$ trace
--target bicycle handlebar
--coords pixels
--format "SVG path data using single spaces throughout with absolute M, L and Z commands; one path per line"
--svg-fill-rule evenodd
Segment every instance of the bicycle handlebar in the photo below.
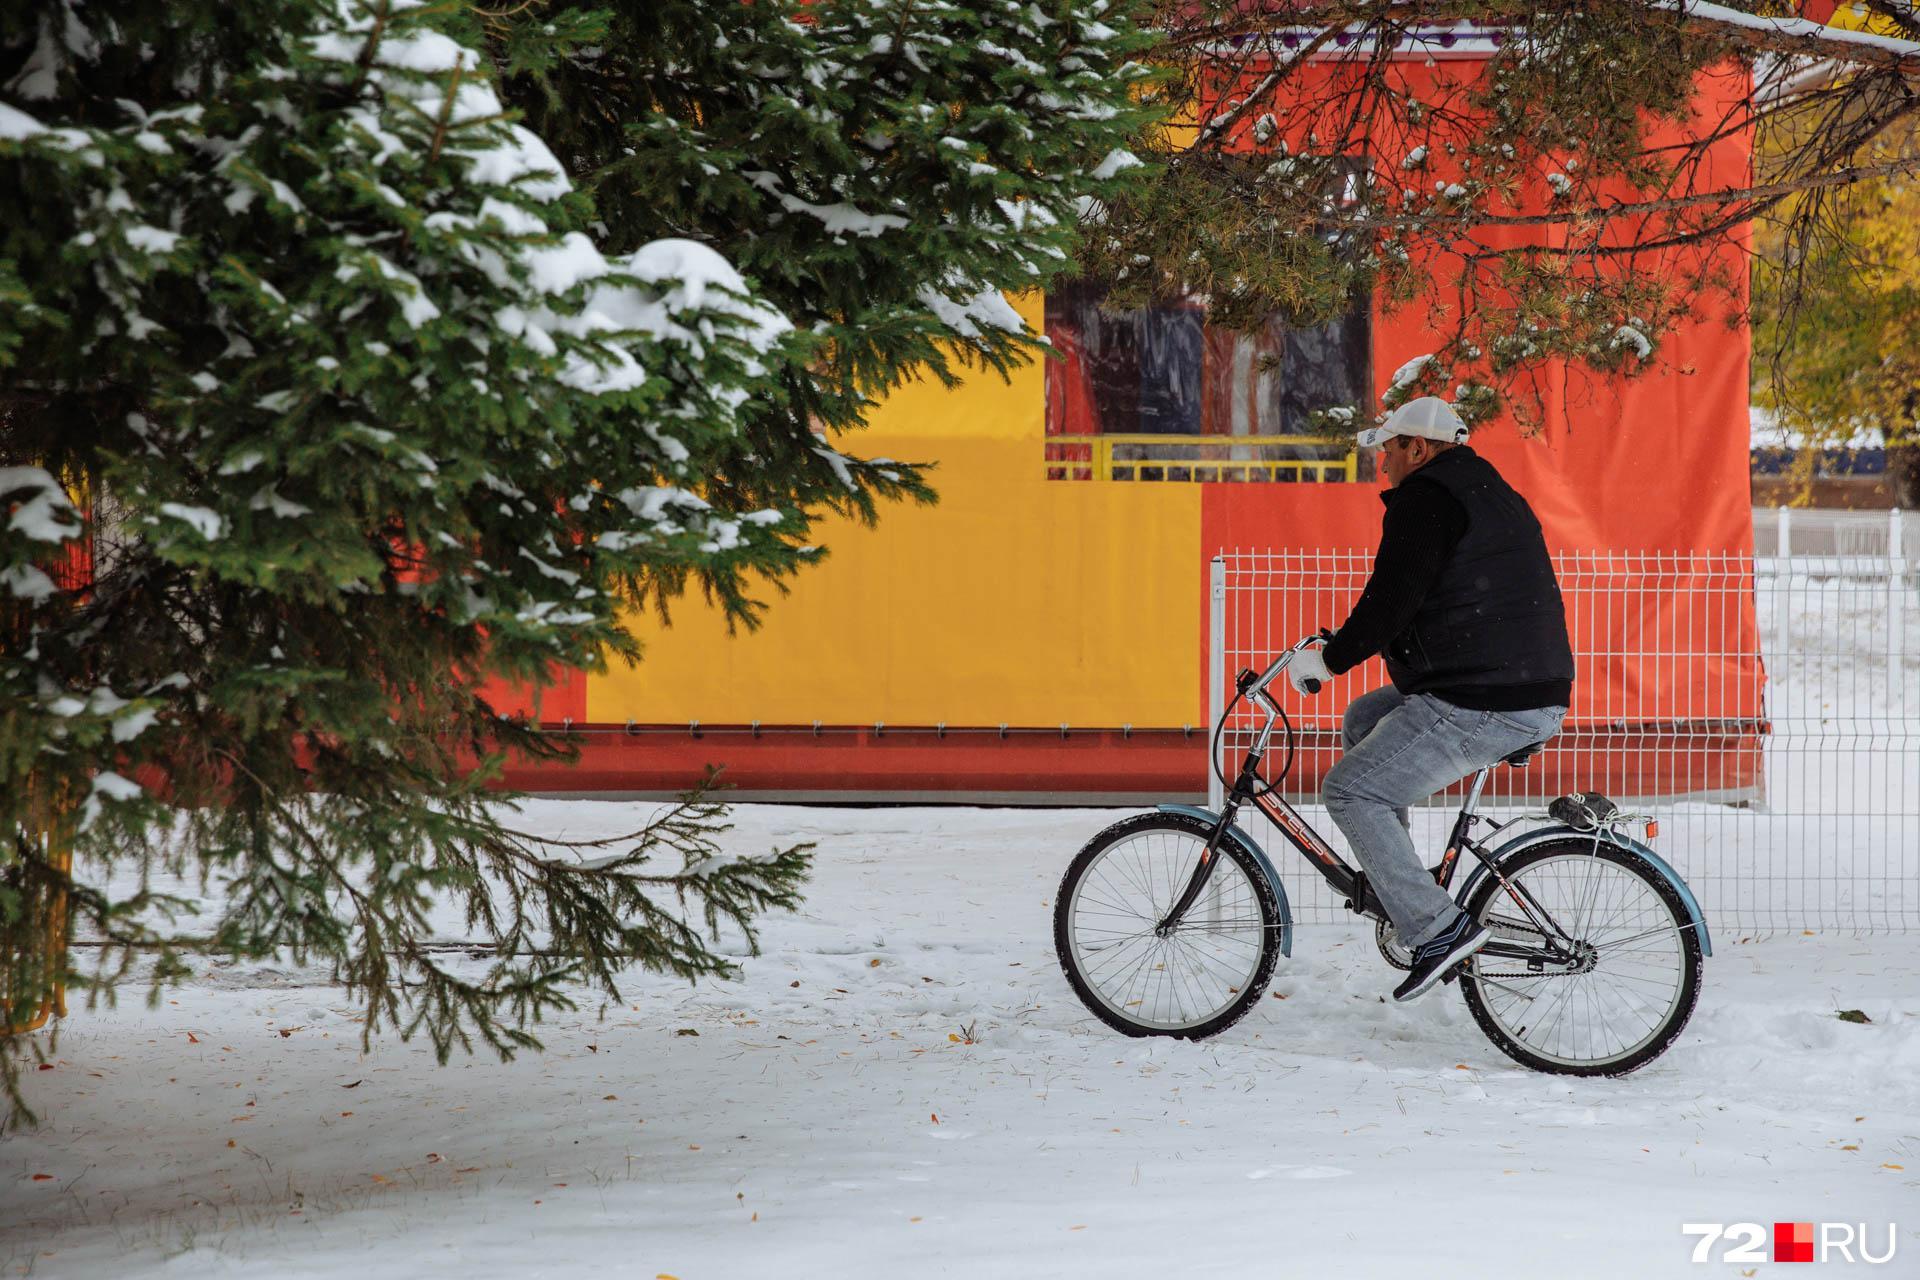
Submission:
M 1265 700 L 1265 690 L 1286 668 L 1296 654 L 1316 645 L 1323 645 L 1331 637 L 1331 633 L 1323 629 L 1317 633 L 1304 637 L 1277 656 L 1267 669 L 1250 683 L 1243 686 L 1242 691 L 1248 698 L 1258 698 Z M 1305 681 L 1308 693 L 1318 693 L 1321 682 L 1317 680 Z

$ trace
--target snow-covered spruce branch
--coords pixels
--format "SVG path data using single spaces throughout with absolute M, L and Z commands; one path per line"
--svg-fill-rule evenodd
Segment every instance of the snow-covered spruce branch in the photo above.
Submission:
M 553 855 L 588 851 L 501 833 L 480 787 L 506 754 L 552 760 L 568 746 L 497 712 L 497 681 L 537 691 L 565 670 L 640 659 L 633 617 L 698 585 L 734 625 L 824 553 L 809 531 L 821 515 L 934 496 L 914 463 L 860 458 L 844 438 L 892 387 L 973 364 L 1005 372 L 1044 345 L 1001 295 L 1031 291 L 1071 266 L 1079 206 L 1140 183 L 1124 143 L 1155 108 L 1140 99 L 1143 6 L 1119 0 L 1003 5 L 837 0 L 667 6 L 570 0 L 468 7 L 406 0 L 321 0 L 289 5 L 26 3 L 0 37 L 0 168 L 0 220 L 12 230 L 0 276 L 0 474 L 15 521 L 0 533 L 0 604 L 10 637 L 1 678 L 0 820 L 28 822 L 23 796 L 45 784 L 80 799 L 75 855 L 83 877 L 153 871 L 215 873 L 229 889 L 227 917 L 181 941 L 191 949 L 327 959 L 366 1002 L 370 1029 L 424 1012 L 443 1049 L 477 1026 L 507 1050 L 521 1043 L 487 1020 L 537 1012 L 564 989 L 562 959 L 529 955 L 488 977 L 433 968 L 431 906 L 465 897 L 478 935 L 505 952 L 602 945 L 635 956 L 646 942 L 569 893 L 618 894 L 663 934 L 651 953 L 669 971 L 720 972 L 699 938 L 784 901 L 795 860 L 681 868 L 661 857 L 572 873 Z M 0 891 L 0 924 L 39 934 Z M 114 933 L 146 957 L 167 938 Z

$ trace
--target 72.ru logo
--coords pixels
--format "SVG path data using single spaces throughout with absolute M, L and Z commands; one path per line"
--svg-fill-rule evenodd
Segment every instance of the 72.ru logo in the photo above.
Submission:
M 1771 1262 L 1855 1261 L 1876 1264 L 1892 1261 L 1897 1247 L 1896 1224 L 1886 1223 L 1886 1248 L 1879 1257 L 1869 1252 L 1868 1224 L 1837 1222 L 1775 1222 L 1771 1238 Z M 1682 1223 L 1683 1234 L 1700 1236 L 1690 1258 L 1694 1262 L 1760 1263 L 1770 1260 L 1763 1246 L 1769 1235 L 1761 1224 L 1747 1222 L 1730 1224 L 1712 1223 Z M 1727 1243 L 1717 1259 L 1713 1255 L 1714 1242 L 1723 1240 Z

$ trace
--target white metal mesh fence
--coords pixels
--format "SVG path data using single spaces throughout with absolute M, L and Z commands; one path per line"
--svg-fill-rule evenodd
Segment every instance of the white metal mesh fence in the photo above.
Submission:
M 1773 508 L 1753 509 L 1755 549 L 1760 556 L 1801 559 L 1831 557 L 1903 558 L 1910 572 L 1920 567 L 1920 511 Z
M 1575 697 L 1563 731 L 1526 770 L 1497 769 L 1482 809 L 1498 819 L 1543 806 L 1559 793 L 1597 790 L 1660 821 L 1656 849 L 1688 880 L 1717 932 L 1736 937 L 1792 928 L 1870 931 L 1920 928 L 1920 595 L 1908 562 L 1883 541 L 1878 556 L 1860 552 L 1787 558 L 1736 555 L 1571 553 L 1555 557 L 1576 657 Z M 1237 551 L 1214 560 L 1210 695 L 1216 719 L 1241 667 L 1261 668 L 1282 646 L 1344 617 L 1370 573 L 1371 551 Z M 1352 697 L 1388 682 L 1378 659 L 1338 678 L 1318 698 L 1300 698 L 1281 682 L 1277 695 L 1298 729 L 1299 754 L 1282 789 L 1344 854 L 1345 842 L 1318 805 L 1319 782 L 1338 755 L 1340 715 Z M 1254 813 L 1243 819 L 1280 868 L 1299 920 L 1352 919 L 1276 832 Z M 1436 863 L 1461 786 L 1414 810 L 1415 844 Z M 1222 736 L 1222 770 L 1231 778 L 1258 720 L 1242 705 Z M 1266 761 L 1270 782 L 1286 761 L 1278 746 Z

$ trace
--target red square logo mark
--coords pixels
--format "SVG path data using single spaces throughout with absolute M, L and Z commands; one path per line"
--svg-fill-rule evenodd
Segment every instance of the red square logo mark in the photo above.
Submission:
M 1775 1222 L 1773 1230 L 1773 1261 L 1778 1262 L 1800 1262 L 1811 1263 L 1813 1259 L 1813 1224 L 1804 1222 L 1783 1223 Z

